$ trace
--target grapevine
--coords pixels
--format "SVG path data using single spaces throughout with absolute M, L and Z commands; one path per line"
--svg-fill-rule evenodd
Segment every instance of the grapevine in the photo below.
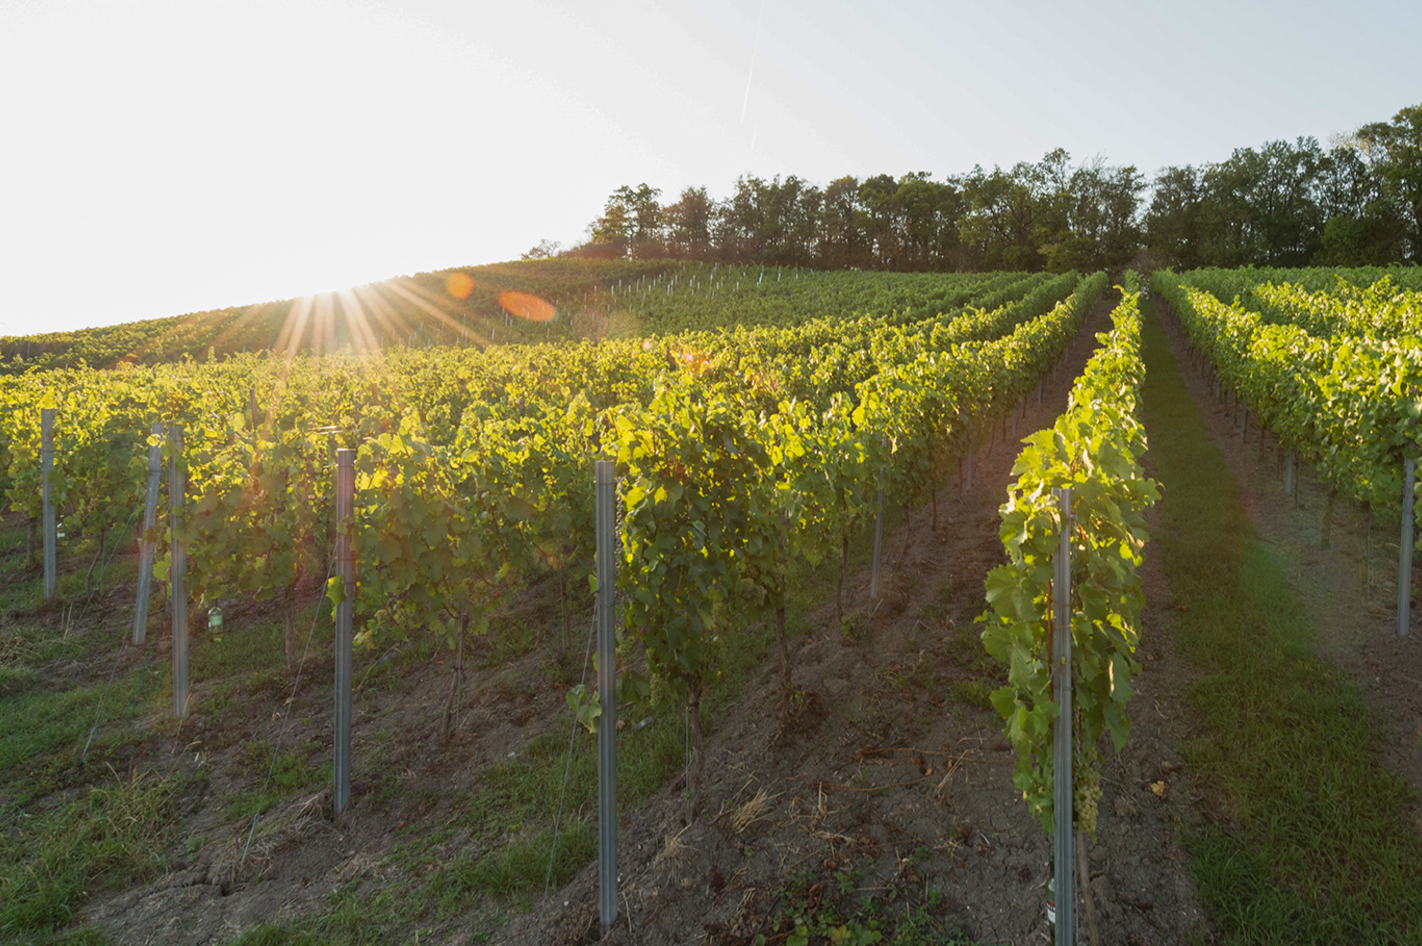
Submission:
M 1051 738 L 1059 707 L 1052 697 L 1052 662 L 1048 656 L 1052 605 L 1052 559 L 1063 524 L 1050 490 L 1073 487 L 1071 635 L 1074 733 L 1082 765 L 1076 769 L 1073 791 L 1088 819 L 1077 822 L 1086 830 L 1094 830 L 1100 768 L 1093 760 L 1098 737 L 1108 731 L 1118 752 L 1128 737 L 1130 722 L 1124 707 L 1131 696 L 1130 679 L 1140 669 L 1134 658 L 1143 593 L 1137 570 L 1147 535 L 1142 512 L 1159 497 L 1158 486 L 1144 475 L 1138 462 L 1147 445 L 1135 410 L 1143 371 L 1139 353 L 1140 318 L 1134 280 L 1113 313 L 1115 325 L 1073 388 L 1068 409 L 1051 428 L 1032 434 L 1012 470 L 1018 476 L 1002 509 L 1001 537 L 1010 562 L 989 572 L 986 585 L 990 610 L 981 616 L 983 642 L 990 655 L 1008 666 L 1008 684 L 991 694 L 994 706 L 1006 721 L 1005 734 L 1018 753 L 1013 782 L 1046 830 L 1054 824 Z

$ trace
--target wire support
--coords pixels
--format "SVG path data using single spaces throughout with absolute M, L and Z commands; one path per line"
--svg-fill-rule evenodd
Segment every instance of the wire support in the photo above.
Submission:
M 545 880 L 545 885 L 539 909 L 539 917 L 535 935 L 535 943 L 540 945 L 544 919 L 546 914 L 546 906 L 556 855 L 556 848 L 565 804 L 578 723 L 575 713 L 570 730 L 570 736 L 565 764 L 565 770 L 560 791 L 558 811 L 555 820 L 552 843 Z M 596 630 L 596 613 L 590 622 L 588 638 L 580 686 L 585 688 L 588 667 L 591 662 L 592 651 Z
M 110 670 L 95 711 L 95 717 L 83 749 L 80 754 L 79 764 L 83 765 L 102 719 L 102 712 L 114 680 L 123 650 L 122 641 L 127 639 L 126 627 L 119 647 L 111 664 Z M 100 574 L 100 585 L 104 574 L 116 551 L 122 545 L 123 535 L 132 523 L 134 514 L 131 514 L 110 554 L 109 558 Z M 81 617 L 85 615 L 97 589 L 90 594 L 81 613 Z M 72 620 L 72 608 L 69 619 Z
M 252 844 L 269 787 L 273 777 L 281 745 L 293 711 L 295 697 L 299 688 L 319 615 L 321 610 L 319 603 L 314 611 L 313 616 L 290 695 L 286 702 L 281 725 L 273 750 L 268 772 L 265 779 L 239 865 L 244 865 Z M 321 587 L 327 587 L 334 567 L 334 559 L 328 566 L 326 581 Z

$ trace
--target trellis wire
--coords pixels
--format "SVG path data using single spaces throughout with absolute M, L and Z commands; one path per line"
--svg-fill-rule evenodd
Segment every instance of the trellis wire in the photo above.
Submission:
M 558 811 L 556 815 L 548 865 L 535 935 L 535 943 L 541 943 L 542 924 L 546 914 L 546 904 L 556 857 L 556 848 L 564 809 L 578 722 L 575 713 L 571 722 L 569 742 L 565 763 L 565 770 L 560 791 Z M 590 621 L 584 664 L 580 681 L 580 687 L 586 687 L 587 667 L 590 663 L 596 627 L 596 610 Z
M 300 684 L 302 675 L 317 621 L 320 613 L 320 604 L 314 610 L 312 620 L 290 696 L 286 701 L 281 728 L 274 746 L 268 772 L 265 779 L 239 865 L 244 865 L 252 843 L 268 789 L 273 776 L 280 749 L 291 715 L 296 694 Z M 334 563 L 333 559 L 328 564 L 328 572 L 323 587 L 328 586 Z
M 101 720 L 101 714 L 114 678 L 122 651 L 121 646 L 116 653 L 95 711 L 95 718 L 84 747 L 79 758 L 80 765 L 84 762 Z M 133 514 L 129 519 L 110 552 L 110 556 L 100 573 L 99 583 L 101 588 L 103 575 L 111 562 L 115 552 L 122 544 L 123 534 L 132 522 Z M 81 617 L 86 615 L 97 588 L 88 597 L 81 612 Z

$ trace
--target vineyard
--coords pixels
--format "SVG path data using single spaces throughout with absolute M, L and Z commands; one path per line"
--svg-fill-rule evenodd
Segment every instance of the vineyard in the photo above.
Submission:
M 970 302 L 993 309 L 993 298 L 1008 300 L 1027 273 L 943 274 L 822 272 L 788 267 L 747 267 L 650 261 L 599 261 L 552 259 L 416 274 L 333 293 L 74 332 L 0 338 L 0 373 L 19 374 L 29 370 L 87 366 L 151 365 L 189 360 L 204 362 L 246 353 L 271 352 L 287 355 L 442 347 L 486 349 L 495 345 L 651 334 L 762 324 L 798 325 L 809 314 L 826 319 L 918 309 L 931 314 L 955 311 Z
M 0 930 L 38 942 L 136 942 L 162 922 L 167 942 L 400 942 L 471 928 L 477 941 L 577 942 L 610 920 L 594 911 L 596 762 L 587 730 L 604 730 L 585 631 L 597 585 L 593 464 L 615 465 L 616 722 L 627 904 L 609 935 L 677 942 L 987 942 L 1044 930 L 1050 837 L 1065 810 L 1080 856 L 1081 928 L 1179 941 L 1206 921 L 1178 883 L 1152 918 L 1093 880 L 1099 851 L 1175 860 L 1190 797 L 1166 800 L 1163 779 L 1126 777 L 1147 750 L 1173 773 L 1181 765 L 1170 720 L 1139 720 L 1140 697 L 1184 699 L 1145 670 L 1168 646 L 1144 639 L 1151 505 L 1172 494 L 1146 471 L 1142 285 L 1131 272 L 1111 291 L 1105 274 L 906 274 L 559 260 L 398 279 L 334 297 L 56 337 L 0 340 L 0 483 L 6 502 L 0 696 L 29 729 L 0 736 L 1 807 L 14 825 L 0 854 Z M 1396 529 L 1419 413 L 1415 283 L 1405 271 L 1200 271 L 1150 277 L 1233 420 L 1271 432 L 1292 490 L 1310 470 L 1327 491 L 1324 544 L 1340 498 L 1367 512 L 1363 588 L 1393 580 L 1370 530 Z M 350 614 L 356 663 L 353 784 L 331 796 L 330 675 L 339 608 Z M 86 837 L 88 856 L 33 857 L 120 799 L 152 833 L 131 841 L 117 825 Z M 232 903 L 194 939 L 181 938 L 182 890 Z M 133 621 L 139 543 L 154 550 L 152 617 Z M 1051 738 L 1071 706 L 1070 778 L 1063 803 Z M 274 904 L 271 885 L 298 883 L 300 908 L 242 915 L 236 904 Z M 349 512 L 337 517 L 336 460 L 353 458 Z M 795 764 L 834 742 L 833 773 L 811 778 Z M 57 548 L 54 591 L 37 581 L 41 546 Z M 1126 827 L 1143 820 L 1165 827 L 1153 854 Z M 1069 554 L 1067 597 L 1052 570 L 1058 548 Z M 1067 652 L 1053 642 L 1053 608 L 1066 615 Z M 353 580 L 341 582 L 337 547 L 348 548 Z
M 1204 368 L 1210 372 L 1218 395 L 1229 397 L 1244 432 L 1251 417 L 1259 428 L 1261 451 L 1272 431 L 1291 486 L 1298 481 L 1293 469 L 1301 462 L 1312 466 L 1330 491 L 1321 526 L 1326 546 L 1338 495 L 1362 505 L 1371 521 L 1372 512 L 1398 514 L 1404 505 L 1404 473 L 1418 452 L 1416 428 L 1422 413 L 1422 326 L 1418 315 L 1422 292 L 1397 287 L 1388 273 L 1369 283 L 1365 274 L 1350 274 L 1354 280 L 1305 270 L 1297 282 L 1274 281 L 1280 274 L 1261 273 L 1264 281 L 1242 286 L 1238 278 L 1215 270 L 1194 273 L 1182 280 L 1163 270 L 1154 285 L 1179 316 Z M 1361 563 L 1365 583 L 1371 583 L 1371 549 Z M 1309 289 L 1332 278 L 1329 288 Z

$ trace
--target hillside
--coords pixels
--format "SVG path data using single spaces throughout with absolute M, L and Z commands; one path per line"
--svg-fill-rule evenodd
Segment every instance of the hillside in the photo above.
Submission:
M 949 275 L 839 272 L 657 260 L 555 258 L 482 265 L 397 277 L 343 291 L 70 332 L 0 337 L 0 374 L 79 366 L 153 365 L 191 359 L 199 363 L 245 353 L 273 352 L 288 355 L 438 346 L 485 348 L 500 344 L 644 334 L 769 322 L 789 324 L 809 316 L 839 317 L 858 312 L 883 312 L 913 304 L 938 306 L 939 312 L 970 299 L 970 292 L 918 291 L 915 286 L 975 287 L 1003 283 L 1003 273 Z
M 1022 793 L 1038 788 L 1044 685 L 1042 551 L 1060 533 L 1035 476 L 1075 485 L 1073 603 L 1078 722 L 1127 708 L 1130 729 L 1080 747 L 1075 789 L 1100 789 L 1098 831 L 1083 847 L 1084 922 L 1107 943 L 1271 942 L 1415 942 L 1419 818 L 1417 635 L 1397 638 L 1375 528 L 1398 528 L 1388 489 L 1358 494 L 1340 472 L 1397 459 L 1365 422 L 1333 426 L 1315 394 L 1347 395 L 1385 421 L 1412 403 L 1367 385 L 1416 361 L 1406 295 L 1379 279 L 1366 293 L 1322 270 L 1294 289 L 1256 285 L 1237 303 L 1218 273 L 1155 274 L 1177 309 L 1105 290 L 1104 274 L 907 276 L 674 266 L 577 299 L 590 342 L 376 351 L 26 372 L 0 378 L 0 481 L 9 504 L 0 527 L 0 866 L 0 932 L 31 944 L 586 943 L 596 941 L 596 742 L 583 729 L 591 686 L 592 459 L 617 464 L 619 917 L 606 942 L 752 944 L 1032 942 L 1046 933 L 1050 838 Z M 143 471 L 153 421 L 185 431 L 162 448 L 188 489 L 171 520 L 152 528 L 164 588 L 183 550 L 187 626 L 160 596 L 134 644 Z M 350 601 L 355 648 L 351 795 L 342 811 L 332 764 L 336 600 Z M 49 597 L 40 570 L 41 416 L 53 410 L 58 588 Z M 355 460 L 351 524 L 338 526 L 333 478 L 339 448 Z M 355 565 L 348 597 L 334 584 L 338 534 L 350 537 Z M 1287 460 L 1293 499 L 1274 481 Z

